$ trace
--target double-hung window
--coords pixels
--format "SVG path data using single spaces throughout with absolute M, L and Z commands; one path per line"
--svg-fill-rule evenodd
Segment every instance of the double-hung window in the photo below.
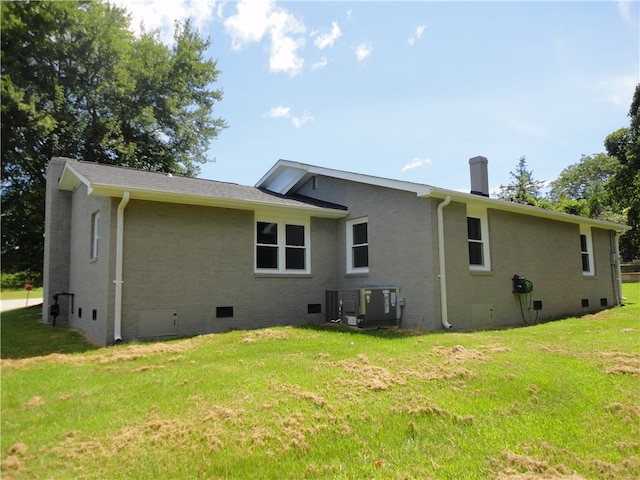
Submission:
M 490 260 L 489 239 L 487 214 L 486 209 L 468 205 L 467 208 L 467 222 L 468 244 L 469 268 L 474 271 L 489 271 L 491 268 Z
M 346 252 L 347 262 L 347 273 L 368 273 L 369 269 L 369 252 L 368 219 L 367 217 L 349 221 L 346 224 L 346 236 L 347 248 Z
M 90 258 L 95 260 L 98 256 L 99 238 L 99 211 L 97 211 L 92 214 L 91 219 L 91 223 Z
M 281 220 L 271 218 L 269 219 L 257 219 L 255 234 L 256 243 L 255 258 L 255 271 L 261 273 L 310 273 L 310 251 L 309 247 L 310 241 L 309 223 L 307 219 L 300 221 Z
M 592 257 L 592 252 L 593 250 L 591 233 L 590 228 L 581 226 L 580 229 L 580 245 L 582 265 L 582 269 L 583 275 L 587 275 L 590 276 L 595 274 Z

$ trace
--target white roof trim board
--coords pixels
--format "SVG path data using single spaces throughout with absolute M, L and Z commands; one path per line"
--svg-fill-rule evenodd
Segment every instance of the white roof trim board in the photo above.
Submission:
M 254 187 L 215 181 L 101 164 L 65 159 L 66 163 L 58 184 L 61 190 L 73 191 L 82 184 L 86 185 L 89 195 L 121 198 L 124 192 L 128 191 L 132 200 L 143 200 L 253 210 L 282 210 L 295 211 L 313 216 L 331 218 L 344 218 L 349 214 L 346 207 L 318 202 L 313 199 L 295 196 L 298 189 L 315 174 L 365 184 L 415 193 L 418 197 L 444 199 L 448 196 L 454 201 L 469 204 L 481 205 L 486 208 L 499 210 L 611 230 L 621 233 L 630 230 L 629 226 L 554 211 L 517 203 L 410 182 L 344 171 L 284 160 L 279 160 L 257 183 Z
M 314 175 L 321 175 L 361 183 L 416 193 L 417 196 L 426 198 L 430 197 L 443 199 L 449 196 L 454 201 L 469 204 L 480 204 L 487 208 L 505 211 L 577 224 L 612 230 L 622 233 L 631 229 L 629 226 L 578 216 L 518 203 L 489 198 L 479 195 L 434 187 L 429 185 L 348 172 L 285 160 L 280 160 L 257 182 L 256 187 L 263 188 L 285 195 L 293 193 Z

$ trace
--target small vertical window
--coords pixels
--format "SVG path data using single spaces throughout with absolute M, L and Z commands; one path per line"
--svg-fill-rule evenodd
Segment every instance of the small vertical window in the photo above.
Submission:
M 590 272 L 590 262 L 589 253 L 587 245 L 587 235 L 580 235 L 581 250 L 582 264 L 582 268 L 583 272 Z
M 473 271 L 490 271 L 491 267 L 490 257 L 488 220 L 487 209 L 476 205 L 467 205 L 467 227 L 468 247 L 469 269 Z
M 481 224 L 481 220 L 479 218 L 467 217 L 468 236 L 469 258 L 470 265 L 476 265 L 483 266 L 484 264 L 483 248 Z
M 347 222 L 347 273 L 364 273 L 368 272 L 369 264 L 369 258 L 368 249 L 369 245 L 368 236 L 368 219 L 364 218 Z
M 298 225 L 291 225 L 287 224 L 285 229 L 286 233 L 286 256 L 285 263 L 286 269 L 303 270 L 305 269 L 305 241 L 304 226 Z
M 595 274 L 593 262 L 593 251 L 591 233 L 590 229 L 588 227 L 584 227 L 580 226 L 580 246 L 582 269 L 583 275 L 593 275 Z
M 91 234 L 90 257 L 92 259 L 98 258 L 99 244 L 99 212 L 93 212 L 91 219 Z
M 261 269 L 278 269 L 278 246 L 277 223 L 257 222 L 257 252 L 256 250 L 257 267 Z

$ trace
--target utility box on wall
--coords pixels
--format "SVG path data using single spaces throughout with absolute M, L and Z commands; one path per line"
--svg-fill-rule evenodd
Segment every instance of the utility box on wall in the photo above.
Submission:
M 346 290 L 326 290 L 326 309 L 328 322 L 341 323 L 346 325 L 362 327 L 391 326 L 399 325 L 404 301 L 399 295 L 399 286 L 372 286 Z

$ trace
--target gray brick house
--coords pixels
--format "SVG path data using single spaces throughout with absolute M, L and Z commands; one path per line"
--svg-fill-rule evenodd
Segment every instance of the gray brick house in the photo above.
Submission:
M 618 238 L 628 227 L 488 198 L 487 161 L 482 157 L 471 158 L 471 194 L 426 185 L 342 171 L 283 160 L 279 161 L 252 187 L 58 158 L 52 159 L 47 172 L 43 321 L 53 322 L 51 305 L 57 304 L 56 320 L 84 330 L 95 341 L 103 345 L 139 339 L 167 338 L 258 327 L 315 323 L 355 317 L 374 304 L 376 286 L 384 286 L 384 310 L 406 328 L 468 330 L 505 327 L 595 311 L 621 303 L 620 278 L 617 250 Z M 348 316 L 348 293 L 355 295 L 353 317 Z

